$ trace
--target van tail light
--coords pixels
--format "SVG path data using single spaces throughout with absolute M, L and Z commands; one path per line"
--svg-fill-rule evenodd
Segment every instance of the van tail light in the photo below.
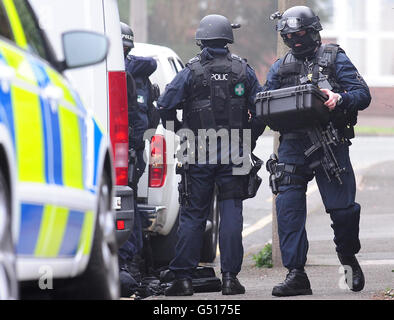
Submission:
M 117 230 L 124 230 L 125 228 L 125 221 L 123 220 L 117 220 L 116 224 L 117 226 Z
M 152 137 L 150 147 L 150 153 L 149 176 L 149 187 L 158 188 L 163 186 L 166 178 L 167 169 L 166 156 L 166 143 L 165 139 L 163 135 L 156 135 Z
M 116 185 L 128 185 L 128 150 L 129 146 L 128 135 L 128 115 L 127 94 L 126 73 L 123 71 L 112 71 L 108 73 L 109 107 L 109 127 L 110 137 L 112 145 L 114 158 L 114 165 L 116 177 Z

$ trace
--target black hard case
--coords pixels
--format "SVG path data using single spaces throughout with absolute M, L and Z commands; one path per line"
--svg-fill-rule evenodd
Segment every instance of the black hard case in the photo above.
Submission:
M 296 129 L 301 129 L 310 126 L 314 123 L 318 122 L 323 125 L 328 123 L 330 118 L 328 107 L 323 104 L 327 99 L 327 95 L 322 92 L 319 88 L 311 84 L 296 86 L 271 91 L 261 92 L 256 95 L 256 114 L 257 118 L 262 119 L 273 131 L 286 131 Z

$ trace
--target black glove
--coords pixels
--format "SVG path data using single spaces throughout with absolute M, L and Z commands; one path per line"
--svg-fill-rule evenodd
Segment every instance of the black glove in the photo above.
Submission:
M 157 101 L 160 96 L 160 89 L 158 85 L 158 84 L 154 83 L 156 84 L 152 84 L 151 88 L 151 92 L 152 102 Z

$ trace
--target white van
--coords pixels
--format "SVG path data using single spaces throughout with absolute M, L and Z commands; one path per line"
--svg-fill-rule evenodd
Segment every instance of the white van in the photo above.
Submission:
M 179 137 L 171 131 L 165 129 L 160 123 L 150 146 L 148 140 L 145 150 L 149 165 L 146 169 L 138 184 L 138 208 L 150 218 L 151 224 L 149 228 L 154 263 L 156 267 L 167 266 L 173 256 L 176 243 L 179 211 L 180 207 L 178 197 L 178 184 L 181 177 L 175 173 L 176 163 L 175 152 L 179 146 Z M 130 55 L 152 57 L 157 61 L 157 69 L 150 77 L 151 82 L 159 85 L 162 94 L 167 84 L 171 82 L 178 72 L 184 68 L 184 64 L 178 55 L 169 47 L 143 43 L 135 43 L 135 47 L 131 50 Z M 216 256 L 217 240 L 218 240 L 219 214 L 216 197 L 214 197 L 211 212 L 208 219 L 201 256 L 201 262 L 213 262 Z M 178 111 L 178 117 L 181 121 L 181 111 Z M 161 168 L 152 174 L 153 168 Z M 160 163 L 156 163 L 155 159 L 164 160 Z
M 120 246 L 131 234 L 134 217 L 134 206 L 133 191 L 128 185 L 128 124 L 126 79 L 117 0 L 57 0 L 55 6 L 53 0 L 29 0 L 33 8 L 38 14 L 40 24 L 51 41 L 58 61 L 62 61 L 63 57 L 61 46 L 61 34 L 66 30 L 70 29 L 94 31 L 106 35 L 110 42 L 109 52 L 105 61 L 97 65 L 79 70 L 71 70 L 64 72 L 74 86 L 78 89 L 83 103 L 88 109 L 111 140 L 114 158 L 114 166 L 116 178 L 114 205 L 116 212 L 117 239 Z

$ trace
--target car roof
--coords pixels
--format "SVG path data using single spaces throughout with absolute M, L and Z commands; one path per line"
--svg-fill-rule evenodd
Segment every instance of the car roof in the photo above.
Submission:
M 180 59 L 178 55 L 171 49 L 167 47 L 164 46 L 145 43 L 140 43 L 136 42 L 134 43 L 135 47 L 131 50 L 130 54 L 138 56 L 152 56 L 150 57 L 159 56 L 176 57 Z

